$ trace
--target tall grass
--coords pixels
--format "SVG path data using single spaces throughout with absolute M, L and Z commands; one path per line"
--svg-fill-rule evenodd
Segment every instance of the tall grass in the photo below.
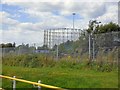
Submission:
M 23 54 L 19 55 L 9 54 L 5 56 L 2 58 L 3 64 L 3 65 L 12 66 L 16 66 L 29 67 L 33 68 L 38 67 L 53 67 L 70 68 L 78 68 L 76 69 L 86 68 L 93 69 L 99 71 L 103 71 L 101 72 L 105 71 L 109 72 L 112 71 L 112 70 L 117 68 L 118 57 L 117 54 L 118 56 L 116 49 L 114 49 L 108 53 L 105 54 L 102 50 L 98 54 L 93 62 L 89 65 L 87 64 L 89 63 L 88 54 L 86 53 L 80 56 L 75 57 L 69 56 L 63 57 L 58 60 L 54 59 L 53 56 L 48 55 L 44 54 Z

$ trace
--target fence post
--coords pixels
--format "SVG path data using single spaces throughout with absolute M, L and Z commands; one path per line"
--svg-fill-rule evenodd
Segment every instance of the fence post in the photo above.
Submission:
M 92 40 L 93 38 L 93 62 L 95 59 L 95 38 L 93 36 Z
M 41 90 L 41 86 L 38 86 L 38 90 Z M 38 83 L 41 83 L 41 80 L 39 80 Z
M 16 90 L 16 80 L 13 80 L 13 90 Z M 13 76 L 13 78 L 16 78 L 16 76 Z
M 89 34 L 89 60 L 91 60 L 91 34 Z

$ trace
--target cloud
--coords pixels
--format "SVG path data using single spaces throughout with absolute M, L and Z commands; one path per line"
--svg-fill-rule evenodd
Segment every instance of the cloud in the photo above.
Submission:
M 0 21 L 0 23 L 4 24 L 5 25 L 9 25 L 11 27 L 13 24 L 14 26 L 17 25 L 19 22 L 18 21 L 10 18 L 8 17 L 12 16 L 8 13 L 3 11 L 4 12 L 0 12 L 1 23 Z
M 4 43 L 11 42 L 11 43 L 15 42 L 18 44 L 16 45 L 23 43 L 39 43 L 40 46 L 42 41 L 43 43 L 43 31 L 40 31 L 40 32 L 36 30 L 40 30 L 38 23 L 37 24 L 29 23 L 30 22 L 26 23 L 22 23 L 14 19 L 10 18 L 12 16 L 8 13 L 3 11 L 4 12 L 0 12 L 0 18 L 2 18 L 2 21 L 0 22 L 2 25 L 3 28 L 5 24 L 6 27 L 7 25 L 7 28 L 0 30 L 0 38 L 1 36 L 0 41 L 0 43 Z
M 11 4 L 9 0 L 4 0 L 7 2 L 3 2 L 10 5 L 11 6 L 17 6 L 22 7 L 22 10 L 18 11 L 21 13 L 17 13 L 13 15 L 4 11 L 2 12 L 0 12 L 0 15 L 2 15 L 2 24 L 7 25 L 8 29 L 0 31 L 0 33 L 3 33 L 3 42 L 11 42 L 11 41 L 19 43 L 17 44 L 26 43 L 35 43 L 33 42 L 39 43 L 43 43 L 43 29 L 51 28 L 72 27 L 72 13 L 75 12 L 76 14 L 75 18 L 81 17 L 83 18 L 75 19 L 75 28 L 77 28 L 86 29 L 88 25 L 89 20 L 94 19 L 96 19 L 102 22 L 103 23 L 107 23 L 111 21 L 116 22 L 117 22 L 117 3 L 114 4 L 109 2 L 105 3 L 107 2 L 74 2 L 71 0 L 71 2 L 65 1 L 64 3 L 62 0 L 62 2 L 58 0 L 58 2 L 38 2 L 40 3 L 32 2 L 24 2 L 18 1 L 20 2 L 12 2 Z M 37 22 L 22 22 L 12 17 L 21 16 L 18 14 L 22 14 L 25 13 L 32 19 L 36 19 L 35 18 L 39 21 Z M 22 18 L 25 19 L 26 17 Z M 12 10 L 11 11 L 12 13 Z
M 98 2 L 100 3 L 92 2 L 78 2 L 80 3 L 74 2 L 47 2 L 33 3 L 29 2 L 31 3 L 25 3 L 21 4 L 20 2 L 20 7 L 22 4 L 23 8 L 24 6 L 25 8 L 22 12 L 29 14 L 31 18 L 36 18 L 36 16 L 38 20 L 42 21 L 42 22 L 38 24 L 43 26 L 40 28 L 43 28 L 48 27 L 46 28 L 53 27 L 71 27 L 72 25 L 72 20 L 69 20 L 64 17 L 66 16 L 70 16 L 70 14 L 72 19 L 72 13 L 74 12 L 85 19 L 89 19 L 87 21 L 93 18 L 96 18 L 101 16 L 105 14 L 106 12 L 107 7 L 106 6 L 105 2 Z M 75 25 L 79 28 L 80 25 Z M 80 19 L 79 21 L 76 22 L 78 22 L 81 21 Z M 84 22 L 84 20 L 82 21 L 83 22 Z M 82 28 L 84 28 L 83 26 Z
M 100 3 L 96 2 L 72 2 L 74 1 L 69 2 L 65 1 L 66 2 L 41 2 L 35 3 L 37 2 L 32 2 L 26 3 L 28 2 L 24 3 L 26 2 L 21 2 L 17 3 L 19 2 L 14 3 L 16 2 L 12 3 L 12 4 L 12 5 L 16 5 L 26 8 L 25 11 L 26 11 L 32 14 L 33 11 L 35 16 L 35 14 L 39 15 L 37 14 L 45 12 L 50 12 L 52 13 L 57 11 L 60 13 L 58 14 L 65 15 L 71 15 L 72 12 L 75 12 L 80 14 L 87 18 L 88 17 L 96 16 L 97 17 L 100 13 L 100 15 L 104 13 L 105 10 L 103 9 L 105 9 L 104 4 L 104 2 L 98 2 Z M 99 13 L 96 13 L 97 10 Z M 7 4 L 11 4 L 11 3 L 7 3 Z
M 117 3 L 112 4 L 110 3 L 109 3 L 105 14 L 101 15 L 102 16 L 97 17 L 97 20 L 99 20 L 104 23 L 108 23 L 112 21 L 113 22 L 118 23 L 118 8 Z
M 19 2 L 17 3 L 24 2 L 38 2 L 36 3 L 41 2 L 55 2 L 53 3 L 60 2 L 119 2 L 119 0 L 99 0 L 101 1 L 95 0 L 53 0 L 55 1 L 51 0 L 42 0 L 44 1 L 38 0 L 23 0 L 25 1 L 17 0 L 3 0 L 2 3 L 14 3 Z
M 106 13 L 106 8 L 107 10 L 106 3 L 107 2 L 91 2 L 93 1 L 89 2 L 74 2 L 71 0 L 69 3 L 68 1 L 62 2 L 37 2 L 39 3 L 33 2 L 14 2 L 13 6 L 14 5 L 17 5 L 25 8 L 22 12 L 28 13 L 30 16 L 34 17 L 38 17 L 39 20 L 39 18 L 42 19 L 40 18 L 44 19 L 48 19 L 46 20 L 53 18 L 53 17 L 55 13 L 53 12 L 59 12 L 56 14 L 60 14 L 62 16 L 60 17 L 68 15 L 66 16 L 68 16 L 72 14 L 74 12 L 75 12 L 85 18 L 93 18 L 101 16 Z M 8 4 L 10 4 L 9 2 Z
M 103 2 L 98 2 L 100 3 L 94 2 L 80 2 L 82 3 L 74 2 L 68 2 L 70 3 L 66 3 L 65 2 L 64 7 L 61 11 L 61 14 L 64 15 L 69 15 L 73 12 L 75 12 L 79 14 L 83 17 L 86 18 L 90 18 L 97 17 L 105 13 L 105 3 Z
M 18 30 L 14 31 L 12 30 L 8 30 L 10 31 L 5 31 L 1 32 L 0 30 L 0 35 L 2 32 L 3 37 L 2 38 L 2 42 L 5 43 L 12 42 L 10 43 L 16 42 L 17 44 L 18 45 L 23 43 L 27 43 L 25 44 L 30 43 L 28 44 L 38 43 L 40 45 L 44 44 L 43 43 L 43 32 L 37 32 L 36 34 L 36 31 L 27 31 L 26 29 L 26 32 L 21 31 L 23 30 Z

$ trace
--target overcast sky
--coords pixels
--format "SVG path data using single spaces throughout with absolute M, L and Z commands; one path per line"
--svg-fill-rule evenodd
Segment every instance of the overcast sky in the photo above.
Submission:
M 1 35 L 0 41 L 4 43 L 11 42 L 11 43 L 16 42 L 17 44 L 26 43 L 32 44 L 35 43 L 38 45 L 42 45 L 43 43 L 43 29 L 50 28 L 62 28 L 67 27 L 72 28 L 72 13 L 74 12 L 76 13 L 75 18 L 75 28 L 86 29 L 88 25 L 89 21 L 95 19 L 102 22 L 103 23 L 108 23 L 112 21 L 113 22 L 117 23 L 118 21 L 118 5 L 117 1 L 119 0 L 108 0 L 105 2 L 107 0 L 102 0 L 101 2 L 94 2 L 97 0 L 89 0 L 89 2 L 84 0 L 84 2 L 79 0 L 55 0 L 44 0 L 44 2 L 40 0 L 31 0 L 31 2 L 27 0 L 26 0 L 23 2 L 20 0 L 3 0 L 1 4 L 2 8 L 0 11 L 0 18 L 2 19 L 0 22 L 1 25 L 0 30 L 0 37 Z

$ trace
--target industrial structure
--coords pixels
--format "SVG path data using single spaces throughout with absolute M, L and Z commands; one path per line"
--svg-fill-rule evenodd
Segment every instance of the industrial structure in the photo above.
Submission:
M 44 45 L 45 45 L 49 48 L 51 48 L 55 45 L 59 45 L 60 44 L 69 41 L 67 40 L 71 41 L 75 41 L 78 40 L 82 31 L 81 29 L 66 28 L 56 28 L 52 29 L 48 29 L 44 30 Z

